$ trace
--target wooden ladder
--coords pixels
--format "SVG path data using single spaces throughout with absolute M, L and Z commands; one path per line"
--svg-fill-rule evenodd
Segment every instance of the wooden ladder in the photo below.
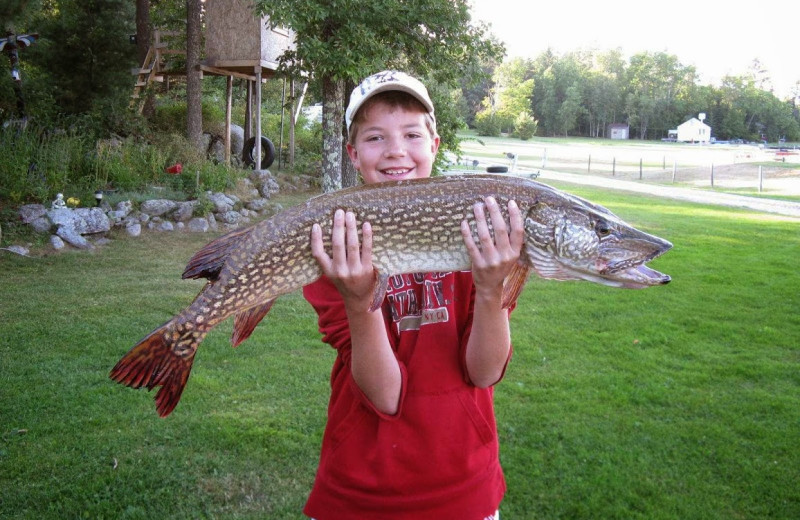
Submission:
M 144 89 L 149 86 L 152 82 L 163 82 L 165 73 L 163 59 L 165 55 L 186 55 L 186 50 L 169 49 L 167 44 L 162 37 L 173 37 L 181 34 L 175 31 L 166 31 L 156 30 L 154 33 L 154 43 L 149 48 L 141 68 L 132 69 L 132 73 L 136 76 L 136 79 L 131 97 L 130 107 L 132 109 L 136 108 L 138 113 L 142 113 L 145 97 L 141 95 Z

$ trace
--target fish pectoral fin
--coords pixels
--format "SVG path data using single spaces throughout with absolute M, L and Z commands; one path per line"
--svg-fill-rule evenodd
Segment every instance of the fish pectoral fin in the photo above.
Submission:
M 389 275 L 381 273 L 377 269 L 375 270 L 376 278 L 375 285 L 373 291 L 373 296 L 372 301 L 368 310 L 372 312 L 380 308 L 384 299 L 388 287 Z
M 528 279 L 530 272 L 530 267 L 517 262 L 504 281 L 502 300 L 502 308 L 508 308 L 515 304 L 521 293 Z
M 254 228 L 251 227 L 235 230 L 216 239 L 210 242 L 198 251 L 193 256 L 189 261 L 182 275 L 182 279 L 189 279 L 206 278 L 213 281 L 217 279 L 220 271 L 227 260 L 231 251 L 241 243 L 246 240 Z
M 117 382 L 133 388 L 146 388 L 150 390 L 157 386 L 161 386 L 155 397 L 156 406 L 159 416 L 164 417 L 170 414 L 177 405 L 190 374 L 197 344 L 203 339 L 204 332 L 186 330 L 182 333 L 176 332 L 175 320 L 173 319 L 152 332 L 129 351 L 116 365 L 112 370 L 109 377 Z M 184 356 L 176 355 L 172 346 L 177 342 L 183 343 L 188 354 Z
M 251 308 L 236 314 L 234 320 L 234 326 L 231 341 L 233 347 L 237 347 L 251 335 L 255 328 L 266 315 L 269 311 L 276 299 L 272 299 L 263 304 Z

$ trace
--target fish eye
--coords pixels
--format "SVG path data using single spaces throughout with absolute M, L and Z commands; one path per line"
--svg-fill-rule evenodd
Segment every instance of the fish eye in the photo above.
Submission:
M 602 237 L 610 234 L 611 230 L 607 223 L 603 220 L 595 222 L 595 230 L 598 235 Z

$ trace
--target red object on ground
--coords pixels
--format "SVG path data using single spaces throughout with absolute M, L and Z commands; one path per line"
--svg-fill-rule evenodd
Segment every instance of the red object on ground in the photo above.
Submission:
M 180 174 L 182 171 L 182 165 L 181 163 L 177 163 L 173 165 L 168 167 L 164 170 L 168 173 L 173 174 Z

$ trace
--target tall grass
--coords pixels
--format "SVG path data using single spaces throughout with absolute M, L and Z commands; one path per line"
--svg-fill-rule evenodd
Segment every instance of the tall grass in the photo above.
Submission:
M 653 266 L 674 276 L 671 285 L 640 291 L 617 290 L 586 283 L 545 281 L 532 277 L 512 317 L 514 357 L 495 395 L 502 455 L 509 491 L 500 509 L 505 519 L 574 518 L 667 519 L 800 518 L 800 420 L 800 275 L 796 266 L 800 242 L 798 222 L 751 213 L 580 188 L 569 190 L 605 205 L 639 227 L 674 241 L 675 248 Z M 188 304 L 203 284 L 179 279 L 185 262 L 210 237 L 190 234 L 150 234 L 134 239 L 116 235 L 111 245 L 90 253 L 64 253 L 36 258 L 0 257 L 0 518 L 298 518 L 313 479 L 325 417 L 332 352 L 319 341 L 313 312 L 297 293 L 281 298 L 253 336 L 237 350 L 229 348 L 230 323 L 223 324 L 204 341 L 182 401 L 168 419 L 157 418 L 150 394 L 116 385 L 106 378 L 110 368 L 139 339 Z

